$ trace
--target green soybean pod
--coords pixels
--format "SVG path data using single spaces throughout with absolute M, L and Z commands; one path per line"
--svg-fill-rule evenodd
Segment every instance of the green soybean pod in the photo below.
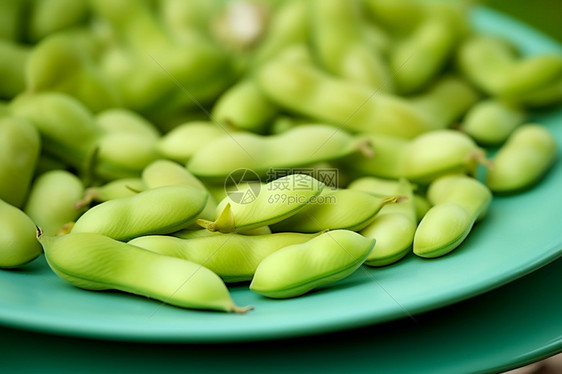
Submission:
M 206 229 L 185 229 L 169 234 L 172 236 L 183 239 L 192 239 L 196 238 L 212 236 L 216 235 L 218 236 L 224 234 L 218 231 L 210 231 Z M 247 230 L 242 232 L 238 232 L 237 234 L 246 235 L 266 235 L 273 234 L 269 226 L 261 226 L 254 229 Z
M 253 78 L 248 78 L 240 81 L 232 86 L 220 96 L 214 105 L 211 114 L 214 119 L 222 124 L 227 124 L 237 129 L 245 130 L 257 133 L 265 133 L 267 126 L 278 113 L 278 109 L 261 90 Z
M 363 191 L 325 188 L 321 194 L 311 200 L 306 207 L 300 210 L 295 214 L 271 226 L 272 232 L 279 232 L 286 231 L 310 233 L 325 230 L 330 230 L 343 229 L 355 231 L 360 231 L 371 223 L 384 205 L 394 203 L 399 200 L 400 196 L 389 196 L 382 198 L 377 197 Z
M 419 224 L 414 237 L 413 252 L 420 257 L 431 258 L 442 256 L 450 252 L 459 246 L 469 234 L 475 222 L 483 217 L 487 212 L 492 196 L 491 192 L 486 186 L 475 179 L 464 175 L 447 175 L 437 179 L 430 184 L 427 194 L 429 200 L 433 205 L 425 215 Z
M 109 133 L 125 133 L 135 135 L 141 135 L 151 139 L 158 140 L 160 137 L 160 132 L 152 123 L 134 111 L 124 108 L 111 108 L 98 113 L 95 118 L 96 121 L 99 127 Z
M 224 129 L 209 121 L 195 121 L 191 122 L 183 123 L 172 129 L 161 137 L 157 145 L 157 149 L 163 157 L 185 164 L 193 155 L 198 150 L 210 142 L 227 134 Z M 230 127 L 226 126 L 227 131 L 233 131 Z
M 201 190 L 186 186 L 174 185 L 176 186 L 165 186 L 144 191 L 139 193 L 132 197 L 110 200 L 100 204 L 90 209 L 77 220 L 72 229 L 71 233 L 81 233 L 88 232 L 102 234 L 118 240 L 128 240 L 143 235 L 172 233 L 188 226 L 193 223 L 205 206 L 209 194 Z
M 172 161 L 166 160 L 156 160 L 147 166 L 142 173 L 142 179 L 148 188 L 155 188 L 168 185 L 186 185 L 208 193 L 207 189 L 203 183 L 189 172 L 186 168 Z M 217 208 L 217 204 L 213 197 L 209 195 L 206 205 L 200 215 L 200 218 L 207 219 L 213 219 Z
M 234 170 L 245 168 L 250 169 L 259 175 L 263 176 L 272 169 L 304 167 L 318 162 L 336 159 L 357 152 L 362 152 L 369 156 L 370 147 L 368 141 L 360 137 L 354 136 L 333 126 L 318 124 L 301 125 L 278 135 L 260 135 L 249 133 L 236 133 L 216 139 L 198 150 L 188 162 L 187 169 L 200 178 L 222 181 Z M 286 151 L 290 148 L 291 152 Z
M 88 4 L 87 0 L 32 0 L 30 16 L 27 27 L 27 34 L 29 39 L 35 42 L 55 32 L 78 25 L 86 21 L 88 13 Z
M 76 99 L 66 94 L 50 92 L 21 96 L 11 102 L 11 110 L 14 116 L 22 117 L 30 121 L 40 133 L 42 141 L 42 149 L 58 157 L 70 165 L 83 170 L 87 162 L 92 156 L 102 131 L 95 122 L 91 112 L 81 103 Z
M 117 132 L 113 133 L 107 133 L 100 137 L 97 146 L 97 153 L 94 162 L 94 166 L 96 175 L 101 178 L 107 180 L 123 178 L 134 178 L 140 176 L 144 168 L 154 161 L 160 158 L 157 148 L 157 139 L 152 138 L 141 134 L 133 134 L 122 132 Z
M 365 11 L 372 20 L 373 23 L 380 24 L 384 27 L 390 30 L 391 33 L 398 36 L 410 34 L 419 24 L 424 19 L 425 13 L 425 8 L 424 3 L 413 0 L 365 0 L 364 5 Z
M 495 193 L 511 193 L 519 191 L 529 187 L 536 183 L 545 175 L 556 159 L 558 146 L 552 134 L 543 126 L 536 124 L 527 124 L 521 126 L 509 137 L 507 141 L 498 151 L 493 160 L 493 167 L 489 170 L 486 178 L 486 182 L 489 188 Z
M 18 207 L 22 207 L 26 198 L 40 153 L 41 142 L 37 130 L 27 121 L 23 119 L 12 117 L 5 117 L 0 119 L 0 198 L 8 203 Z
M 93 202 L 104 202 L 110 200 L 135 196 L 138 193 L 147 189 L 147 187 L 141 178 L 123 178 L 121 179 L 117 179 L 100 186 L 88 187 L 80 200 L 76 202 L 76 208 L 79 209 L 88 205 Z
M 480 98 L 480 94 L 475 88 L 462 78 L 454 75 L 444 75 L 424 91 L 412 96 L 408 99 L 412 105 L 425 113 L 433 119 L 434 123 L 434 129 L 444 129 L 452 126 L 461 118 L 477 103 Z
M 439 176 L 452 173 L 467 173 L 474 174 L 478 163 L 487 163 L 483 149 L 479 147 L 469 136 L 459 131 L 450 129 L 443 129 L 430 132 L 422 135 L 411 141 L 407 148 L 405 149 L 402 161 L 403 165 L 403 176 L 414 183 L 420 183 L 427 184 Z
M 511 133 L 521 124 L 525 121 L 526 115 L 524 110 L 521 106 L 497 100 L 490 99 L 482 101 L 475 105 L 469 110 L 459 128 L 462 131 L 468 134 L 477 142 L 484 145 L 498 145 L 504 143 Z
M 456 28 L 452 18 L 444 9 L 433 9 L 434 16 L 430 16 L 423 20 L 410 35 L 397 43 L 391 51 L 389 61 L 390 69 L 395 72 L 394 76 L 398 93 L 407 94 L 420 90 L 443 69 L 453 51 L 455 45 L 459 38 L 459 33 Z
M 302 1 L 287 1 L 279 5 L 272 14 L 270 23 L 263 38 L 256 47 L 251 63 L 252 67 L 257 67 L 270 60 L 292 45 L 305 43 L 309 35 L 309 22 L 308 5 Z
M 23 212 L 19 209 L 1 199 L 0 200 L 0 268 L 8 268 L 17 267 L 29 262 L 39 256 L 42 252 L 41 247 L 35 239 L 36 226 L 32 220 Z
M 351 155 L 344 158 L 339 162 L 345 169 L 350 170 L 355 177 L 368 176 L 390 179 L 397 179 L 404 176 L 402 160 L 405 152 L 411 142 L 407 139 L 394 136 L 383 135 L 361 134 L 360 136 L 368 140 L 373 150 L 373 157 L 368 158 L 357 155 Z
M 111 107 L 119 105 L 120 99 L 113 81 L 103 74 L 95 61 L 101 47 L 99 43 L 87 29 L 74 29 L 51 35 L 40 41 L 30 54 L 28 62 L 25 67 L 25 73 L 27 90 L 32 93 L 53 91 L 65 93 L 76 98 L 92 111 L 96 112 Z
M 365 264 L 371 266 L 384 266 L 395 262 L 403 258 L 411 250 L 415 232 L 418 224 L 415 205 L 414 196 L 410 183 L 406 179 L 401 179 L 395 189 L 394 193 L 403 197 L 400 201 L 395 204 L 389 204 L 382 207 L 371 223 L 360 231 L 363 236 L 376 239 L 377 243 L 365 261 Z
M 375 244 L 375 240 L 366 238 L 356 232 L 345 230 L 336 230 L 327 232 L 302 244 L 297 244 L 285 247 L 266 257 L 258 266 L 250 286 L 252 291 L 271 298 L 286 298 L 299 296 L 321 286 L 335 282 L 345 278 L 358 269 L 372 250 Z
M 22 38 L 22 29 L 24 28 L 24 24 L 27 8 L 27 3 L 20 0 L 5 0 L 0 3 L 0 39 L 15 41 Z
M 169 236 L 143 236 L 129 241 L 130 244 L 164 255 L 181 258 L 204 266 L 217 274 L 226 282 L 238 282 L 251 280 L 260 262 L 270 254 L 286 246 L 303 243 L 317 236 L 317 234 L 282 233 L 263 235 L 242 235 L 234 233 L 218 233 L 205 237 L 185 239 Z
M 0 98 L 9 99 L 14 97 L 25 90 L 25 84 L 24 69 L 29 57 L 30 51 L 28 47 L 0 38 L 0 56 L 3 56 L 0 60 L 0 78 L 2 82 L 0 86 Z
M 308 175 L 302 174 L 293 174 L 273 180 L 257 190 L 251 187 L 241 188 L 231 193 L 219 203 L 217 210 L 217 219 L 213 222 L 201 219 L 196 222 L 202 227 L 212 231 L 218 231 L 226 233 L 237 231 L 245 231 L 263 226 L 268 226 L 287 218 L 296 213 L 307 205 L 312 199 L 320 194 L 324 187 L 323 183 Z
M 40 234 L 38 238 L 43 247 L 48 264 L 59 277 L 77 287 L 94 291 L 107 290 L 118 290 L 158 300 L 171 305 L 187 308 L 243 313 L 250 309 L 237 307 L 232 300 L 227 287 L 217 275 L 203 266 L 181 259 L 162 255 L 94 233 L 73 233 L 55 237 Z
M 359 1 L 318 0 L 308 2 L 312 29 L 311 38 L 312 46 L 322 66 L 333 74 L 381 91 L 392 91 L 393 84 L 389 70 L 386 62 L 378 52 L 367 45 L 363 31 L 362 25 L 365 21 L 362 17 Z
M 332 76 L 311 64 L 305 64 L 301 62 L 289 61 L 283 55 L 267 63 L 258 71 L 256 77 L 263 90 L 270 98 L 282 108 L 292 113 L 303 115 L 318 121 L 335 124 L 347 131 L 389 135 L 410 138 L 435 128 L 432 118 L 415 107 L 405 99 L 397 96 L 384 93 L 373 94 L 372 89 L 345 79 Z
M 65 225 L 75 221 L 83 211 L 76 207 L 77 202 L 84 196 L 84 187 L 80 179 L 70 172 L 62 170 L 53 170 L 38 177 L 34 182 L 24 208 L 24 211 L 42 231 L 48 235 L 56 235 Z

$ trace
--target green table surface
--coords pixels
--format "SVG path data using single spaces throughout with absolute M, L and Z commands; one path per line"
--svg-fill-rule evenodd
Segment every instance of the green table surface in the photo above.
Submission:
M 0 327 L 0 373 L 37 373 L 42 372 L 65 373 L 155 373 L 160 372 L 181 373 L 288 373 L 292 371 L 312 373 L 453 373 L 498 372 L 539 360 L 562 351 L 562 258 L 526 276 L 497 289 L 474 298 L 408 319 L 342 332 L 295 339 L 233 344 L 159 344 L 118 342 L 65 337 Z

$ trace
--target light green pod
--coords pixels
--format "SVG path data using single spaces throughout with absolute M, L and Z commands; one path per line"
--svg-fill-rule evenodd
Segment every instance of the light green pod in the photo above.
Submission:
M 223 136 L 232 131 L 227 125 L 224 129 L 209 121 L 196 121 L 181 124 L 171 130 L 163 136 L 161 138 L 158 143 L 157 148 L 162 155 L 167 158 L 185 164 L 195 152 L 208 143 L 218 138 Z
M 529 99 L 532 104 L 537 106 L 551 104 L 560 99 L 559 87 L 562 74 L 562 59 L 559 55 L 551 54 L 546 54 L 529 57 L 519 57 L 512 46 L 506 41 L 491 37 L 483 36 L 477 36 L 466 41 L 459 47 L 457 59 L 460 70 L 476 85 L 489 94 L 506 100 L 524 103 Z M 550 92 L 552 96 L 544 95 L 544 92 Z
M 0 268 L 10 268 L 19 266 L 29 262 L 39 256 L 42 252 L 41 247 L 35 239 L 36 227 L 34 223 L 24 212 L 1 199 L 0 200 Z
M 73 233 L 56 237 L 40 235 L 38 239 L 43 247 L 48 264 L 59 277 L 77 287 L 90 290 L 118 290 L 155 299 L 168 304 L 186 308 L 216 310 L 230 312 L 245 312 L 250 309 L 237 307 L 232 300 L 226 286 L 218 276 L 203 266 L 181 259 L 162 255 L 94 233 Z
M 454 49 L 455 45 L 459 38 L 459 34 L 452 21 L 444 11 L 438 11 L 434 16 L 425 18 L 411 34 L 397 43 L 390 53 L 389 62 L 390 68 L 393 72 L 398 93 L 406 94 L 418 91 L 426 85 L 443 69 Z
M 27 3 L 20 0 L 3 0 L 0 4 L 0 39 L 15 41 L 22 39 L 22 32 L 25 26 L 24 23 L 27 10 Z
M 452 173 L 467 173 L 474 174 L 478 163 L 485 163 L 484 152 L 469 136 L 459 131 L 448 129 L 443 129 L 424 134 L 411 141 L 404 151 L 402 158 L 402 176 L 415 183 L 420 183 L 427 184 L 439 176 Z
M 360 231 L 368 225 L 374 220 L 376 215 L 384 205 L 398 201 L 399 196 L 390 196 L 381 198 L 362 191 L 342 189 L 335 189 L 325 188 L 321 194 L 311 200 L 306 207 L 300 210 L 295 214 L 271 226 L 272 232 L 279 232 L 286 231 L 310 233 L 325 230 L 330 230 L 343 229 L 355 231 Z
M 12 117 L 4 117 L 0 119 L 0 198 L 8 203 L 17 207 L 22 207 L 28 192 L 40 152 L 41 143 L 39 135 L 36 129 L 27 121 L 23 119 Z
M 75 26 L 85 21 L 88 14 L 88 0 L 32 0 L 30 15 L 27 27 L 27 35 L 30 40 L 34 42 L 39 40 L 55 32 Z
M 101 72 L 95 60 L 100 48 L 92 33 L 85 29 L 77 29 L 51 35 L 40 41 L 30 54 L 25 73 L 27 90 L 31 93 L 53 91 L 65 93 L 77 99 L 94 112 L 120 105 L 120 100 L 114 82 Z
M 472 107 L 465 117 L 459 129 L 471 136 L 474 140 L 480 144 L 489 145 L 498 145 L 504 143 L 514 129 L 525 121 L 526 115 L 522 107 L 497 100 L 490 99 L 479 103 Z
M 263 66 L 257 73 L 257 79 L 263 90 L 272 100 L 284 109 L 292 113 L 300 114 L 318 121 L 334 124 L 347 131 L 381 134 L 411 138 L 435 128 L 432 118 L 409 103 L 406 99 L 396 96 L 378 92 L 375 96 L 372 89 L 345 79 L 334 77 L 311 64 L 285 60 L 284 55 Z
M 286 246 L 303 243 L 317 236 L 316 234 L 284 233 L 251 236 L 232 233 L 227 234 L 217 233 L 210 236 L 186 239 L 168 236 L 146 236 L 133 239 L 128 243 L 161 254 L 181 258 L 204 266 L 217 274 L 226 282 L 238 282 L 251 280 L 260 262 L 270 254 Z
M 155 188 L 170 185 L 184 185 L 192 187 L 208 193 L 207 189 L 201 181 L 194 176 L 184 167 L 172 161 L 166 160 L 157 160 L 148 165 L 142 172 L 142 179 L 148 188 Z M 209 220 L 214 219 L 217 204 L 213 197 L 209 195 L 205 207 L 198 217 Z
M 370 224 L 359 232 L 365 237 L 376 239 L 377 243 L 365 261 L 365 264 L 371 266 L 384 266 L 395 262 L 403 258 L 411 250 L 415 232 L 417 228 L 417 218 L 414 198 L 412 187 L 408 181 L 402 179 L 397 184 L 393 193 L 403 197 L 400 202 L 383 206 Z M 373 193 L 381 193 L 374 189 Z
M 327 232 L 302 244 L 297 244 L 285 247 L 266 257 L 258 266 L 250 286 L 251 290 L 262 295 L 273 298 L 286 298 L 299 296 L 319 287 L 344 279 L 360 267 L 375 245 L 375 240 L 366 238 L 359 234 L 352 231 L 342 230 L 336 230 Z
M 359 2 L 354 0 L 350 1 L 328 0 L 316 0 L 308 2 L 312 28 L 311 37 L 312 46 L 322 66 L 328 71 L 333 74 L 381 91 L 392 91 L 393 83 L 387 64 L 377 50 L 373 50 L 366 42 L 362 25 L 365 21 L 362 16 Z
M 133 135 L 144 136 L 151 139 L 158 140 L 160 137 L 160 132 L 153 124 L 137 113 L 128 109 L 122 108 L 113 108 L 102 111 L 96 115 L 95 119 L 99 127 L 109 133 L 125 133 Z
M 364 3 L 364 9 L 374 23 L 379 24 L 388 29 L 394 34 L 399 35 L 403 35 L 410 34 L 424 18 L 425 14 L 425 8 L 424 3 L 413 0 L 366 0 Z
M 301 125 L 279 135 L 269 135 L 262 136 L 249 133 L 236 133 L 216 139 L 198 150 L 188 162 L 187 167 L 192 173 L 201 178 L 223 181 L 232 171 L 243 168 L 250 169 L 259 175 L 263 176 L 272 169 L 279 168 L 293 168 L 307 166 L 322 161 L 337 159 L 353 153 L 362 151 L 368 154 L 370 149 L 368 142 L 360 137 L 353 136 L 342 130 L 332 126 L 317 124 Z M 287 152 L 288 148 L 292 152 Z
M 263 38 L 256 47 L 256 49 L 252 57 L 251 66 L 259 67 L 265 62 L 274 58 L 292 45 L 305 43 L 309 35 L 309 22 L 308 5 L 302 1 L 287 1 L 279 5 L 275 10 L 271 16 L 272 18 Z
M 24 208 L 24 211 L 43 232 L 48 235 L 56 235 L 65 225 L 75 221 L 83 211 L 83 210 L 76 207 L 77 202 L 84 196 L 84 187 L 80 179 L 70 172 L 62 170 L 54 170 L 41 175 L 35 180 Z
M 103 179 L 110 180 L 114 179 L 139 177 L 145 167 L 160 157 L 157 148 L 157 140 L 140 134 L 133 134 L 122 132 L 117 132 L 113 133 L 107 133 L 100 137 L 97 147 L 97 154 L 94 162 L 96 175 Z
M 141 178 L 124 178 L 111 181 L 103 185 L 99 186 L 90 187 L 85 190 L 81 199 L 74 205 L 79 209 L 88 205 L 93 202 L 104 202 L 110 200 L 135 196 L 137 194 L 147 189 L 147 187 Z
M 42 149 L 57 157 L 82 171 L 92 155 L 97 145 L 98 139 L 103 132 L 97 125 L 90 111 L 76 99 L 63 93 L 46 92 L 32 95 L 24 95 L 11 102 L 11 110 L 13 115 L 28 119 L 39 131 L 42 141 Z
M 251 77 L 240 81 L 231 87 L 220 96 L 214 105 L 211 114 L 212 118 L 222 124 L 226 124 L 238 129 L 250 131 L 256 133 L 264 133 L 268 125 L 277 114 L 278 110 L 277 106 L 270 101 L 268 97 L 264 95 L 257 83 Z
M 0 56 L 3 56 L 0 60 L 0 79 L 2 83 L 0 86 L 0 98 L 9 99 L 14 97 L 25 90 L 25 86 L 24 69 L 29 57 L 30 51 L 28 47 L 0 38 Z
M 471 85 L 463 79 L 454 75 L 444 75 L 424 91 L 409 98 L 409 102 L 415 107 L 422 111 L 432 118 L 434 123 L 434 129 L 443 129 L 448 128 L 456 124 L 459 119 L 463 117 L 470 108 L 477 103 L 480 98 L 480 93 Z
M 90 232 L 105 235 L 118 240 L 128 240 L 143 235 L 171 233 L 187 227 L 193 223 L 205 206 L 208 196 L 205 192 L 191 187 L 178 185 L 174 186 L 166 186 L 143 191 L 132 197 L 110 200 L 102 203 L 90 209 L 77 220 L 71 232 L 76 233 Z
M 489 170 L 486 178 L 486 182 L 489 188 L 495 193 L 507 193 L 520 191 L 531 186 L 540 180 L 550 168 L 557 157 L 557 145 L 553 135 L 543 126 L 536 124 L 527 124 L 518 128 L 509 138 L 496 154 L 493 160 L 493 167 Z
M 436 179 L 428 188 L 427 196 L 433 206 L 425 215 L 419 224 L 414 237 L 413 252 L 420 257 L 429 258 L 439 257 L 450 252 L 459 246 L 468 235 L 476 221 L 485 215 L 491 201 L 492 195 L 490 191 L 486 186 L 475 179 L 464 175 L 448 175 Z
M 307 205 L 310 201 L 321 193 L 324 187 L 323 183 L 308 175 L 300 174 L 294 174 L 271 181 L 259 189 L 248 187 L 231 193 L 219 203 L 217 210 L 217 219 L 213 222 L 202 220 L 196 221 L 199 225 L 211 231 L 229 232 L 238 231 L 245 231 L 263 226 L 268 226 L 281 221 L 296 213 Z

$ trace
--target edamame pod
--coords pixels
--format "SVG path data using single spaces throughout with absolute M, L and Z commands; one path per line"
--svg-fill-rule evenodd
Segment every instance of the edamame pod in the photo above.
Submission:
M 489 145 L 497 145 L 502 144 L 506 140 L 516 127 L 523 123 L 526 116 L 523 108 L 513 104 L 509 104 L 498 100 L 485 100 L 473 106 L 466 115 L 459 129 L 471 136 L 474 140 L 480 144 Z
M 41 247 L 34 238 L 36 230 L 35 224 L 24 212 L 1 199 L 0 200 L 0 268 L 10 268 L 19 266 L 29 262 L 39 256 L 42 252 Z
M 157 140 L 141 134 L 132 134 L 124 132 L 116 132 L 114 133 L 107 133 L 100 137 L 97 146 L 97 153 L 94 162 L 94 166 L 96 175 L 103 179 L 108 180 L 124 178 L 132 178 L 139 177 L 146 166 L 158 159 L 160 155 L 157 150 Z
M 90 187 L 85 190 L 84 195 L 76 204 L 76 208 L 79 209 L 90 204 L 92 202 L 102 202 L 110 200 L 135 196 L 138 193 L 147 189 L 145 184 L 141 178 L 125 178 L 121 179 L 117 179 L 100 186 Z
M 3 56 L 0 60 L 0 80 L 3 82 L 0 86 L 0 98 L 9 99 L 24 91 L 25 87 L 24 69 L 29 57 L 30 51 L 28 48 L 22 45 L 0 38 L 0 56 Z
M 404 99 L 394 95 L 379 93 L 374 95 L 371 89 L 344 79 L 333 77 L 310 64 L 288 61 L 282 56 L 266 64 L 257 74 L 257 79 L 263 90 L 272 100 L 286 110 L 312 118 L 316 120 L 340 126 L 343 130 L 396 136 L 411 138 L 427 131 L 432 130 L 435 126 L 430 116 L 414 107 Z
M 94 112 L 119 105 L 120 98 L 112 80 L 101 72 L 100 68 L 94 61 L 100 47 L 92 34 L 84 30 L 73 30 L 60 33 L 56 33 L 42 40 L 31 52 L 26 68 L 26 81 L 28 91 L 33 93 L 40 92 L 55 91 L 65 93 L 77 99 Z
M 372 250 L 375 244 L 375 240 L 366 238 L 359 234 L 352 231 L 342 230 L 336 230 L 327 232 L 302 244 L 297 244 L 285 247 L 266 257 L 258 266 L 250 286 L 251 290 L 262 295 L 273 298 L 287 298 L 301 295 L 321 286 L 335 282 L 345 278 L 358 269 Z
M 96 115 L 95 119 L 99 127 L 109 133 L 126 133 L 135 136 L 144 136 L 151 139 L 156 140 L 160 139 L 160 134 L 157 128 L 150 122 L 135 112 L 124 108 L 113 108 L 102 111 Z
M 308 175 L 302 174 L 293 174 L 275 180 L 261 187 L 257 194 L 253 188 L 240 189 L 228 195 L 224 200 L 219 203 L 217 219 L 213 222 L 202 220 L 196 221 L 199 225 L 211 231 L 229 232 L 238 231 L 244 231 L 263 226 L 267 226 L 283 220 L 296 213 L 322 192 L 324 184 Z
M 50 235 L 55 235 L 62 229 L 64 225 L 75 221 L 83 211 L 76 207 L 77 202 L 84 196 L 84 187 L 80 179 L 70 172 L 62 170 L 54 170 L 41 175 L 35 180 L 24 208 L 24 211 L 45 234 Z
M 225 131 L 231 132 L 233 130 L 227 126 L 224 129 L 211 122 L 205 121 L 195 121 L 181 124 L 171 130 L 162 136 L 157 145 L 158 151 L 166 158 L 185 164 L 197 150 L 214 140 L 227 134 Z
M 226 234 L 218 233 L 211 236 L 187 239 L 168 236 L 146 236 L 133 239 L 128 243 L 164 255 L 181 258 L 204 266 L 217 274 L 226 282 L 238 282 L 251 280 L 260 262 L 266 257 L 279 249 L 290 245 L 303 243 L 317 236 L 317 234 L 283 233 L 264 235 L 255 235 L 251 236 L 232 233 Z
M 128 240 L 143 235 L 172 233 L 188 226 L 193 223 L 205 206 L 208 196 L 206 192 L 191 187 L 180 185 L 165 186 L 144 191 L 139 193 L 132 197 L 110 200 L 100 204 L 90 209 L 79 218 L 72 229 L 71 233 L 82 233 L 86 232 L 102 234 L 118 240 Z
M 310 233 L 325 230 L 348 229 L 346 230 L 358 231 L 364 228 L 374 220 L 376 215 L 384 205 L 394 203 L 399 200 L 400 196 L 390 196 L 383 198 L 376 197 L 363 191 L 325 188 L 321 194 L 311 200 L 306 207 L 300 210 L 295 214 L 271 226 L 272 231 L 276 232 L 287 231 Z
M 515 192 L 529 187 L 535 183 L 547 172 L 554 162 L 557 156 L 557 144 L 552 134 L 543 126 L 536 124 L 527 124 L 518 128 L 509 138 L 505 145 L 500 148 L 493 160 L 493 167 L 488 172 L 486 182 L 490 189 L 495 193 L 506 193 Z
M 86 20 L 88 13 L 88 0 L 32 0 L 30 15 L 27 27 L 27 36 L 33 43 L 57 31 L 69 28 L 78 25 Z
M 218 276 L 203 266 L 181 259 L 162 255 L 94 233 L 73 233 L 56 237 L 39 234 L 38 239 L 43 247 L 48 264 L 58 276 L 77 287 L 90 290 L 118 290 L 151 298 L 173 305 L 186 308 L 216 310 L 230 312 L 245 312 L 250 309 L 237 307 L 232 300 L 226 286 Z
M 232 86 L 219 97 L 213 107 L 212 113 L 212 117 L 221 124 L 227 124 L 237 129 L 247 130 L 256 133 L 265 133 L 266 128 L 269 123 L 278 113 L 278 109 L 261 90 L 253 78 L 248 78 L 239 82 Z
M 332 126 L 316 124 L 301 125 L 279 135 L 262 136 L 249 133 L 237 133 L 214 140 L 197 151 L 189 161 L 187 165 L 188 170 L 200 178 L 223 181 L 234 170 L 245 168 L 251 170 L 260 175 L 265 176 L 268 171 L 275 168 L 291 168 L 307 166 L 318 162 L 336 159 L 353 153 L 362 151 L 369 156 L 370 148 L 368 142 L 360 137 L 353 136 L 342 130 Z M 290 148 L 292 152 L 286 152 Z
M 92 115 L 88 109 L 75 98 L 62 93 L 46 92 L 30 95 L 21 96 L 11 102 L 11 109 L 14 116 L 22 117 L 30 121 L 40 133 L 42 141 L 42 149 L 57 157 L 82 171 L 94 152 L 99 138 L 103 131 L 97 126 Z
M 322 66 L 330 73 L 381 91 L 392 91 L 393 84 L 387 64 L 378 51 L 369 48 L 362 33 L 363 29 L 362 25 L 363 21 L 359 2 L 354 0 L 349 1 L 329 0 L 316 0 L 308 2 L 312 28 L 311 38 L 313 48 Z
M 184 167 L 172 161 L 166 160 L 157 160 L 148 165 L 143 171 L 142 175 L 142 179 L 148 188 L 155 188 L 168 185 L 184 185 L 192 187 L 208 193 L 206 188 L 201 181 L 194 176 Z M 210 220 L 214 218 L 217 205 L 213 197 L 210 194 L 204 209 L 200 214 L 199 218 L 208 219 Z
M 492 194 L 486 186 L 475 179 L 464 175 L 448 175 L 439 178 L 432 182 L 428 189 L 427 196 L 429 200 L 433 205 L 425 215 L 419 224 L 414 237 L 413 252 L 420 257 L 429 258 L 439 257 L 450 252 L 459 246 L 468 235 L 476 221 L 484 216 L 491 202 Z
M 533 105 L 548 105 L 560 100 L 559 88 L 551 91 L 552 87 L 559 87 L 562 76 L 562 58 L 558 55 L 546 54 L 529 57 L 518 57 L 513 47 L 505 41 L 497 38 L 482 36 L 477 36 L 468 40 L 460 46 L 457 57 L 459 68 L 473 83 L 486 92 L 499 98 L 520 103 L 525 103 L 528 97 Z M 550 92 L 554 95 L 550 96 L 541 96 L 541 92 Z
M 445 174 L 463 172 L 474 174 L 478 163 L 486 163 L 484 150 L 478 147 L 474 141 L 467 135 L 458 131 L 449 129 L 443 129 L 434 131 L 421 135 L 415 139 L 405 148 L 402 160 L 402 176 L 415 183 L 422 183 L 426 184 L 438 177 Z
M 401 259 L 411 250 L 415 232 L 417 228 L 417 221 L 414 197 L 412 187 L 407 180 L 403 179 L 397 183 L 394 193 L 403 197 L 403 199 L 395 204 L 384 205 L 369 225 L 360 231 L 363 236 L 376 239 L 377 243 L 365 261 L 365 264 L 371 266 L 384 266 L 395 262 Z
M 218 231 L 210 231 L 206 229 L 186 229 L 170 234 L 175 237 L 183 239 L 191 239 L 216 235 L 224 234 Z M 273 234 L 269 226 L 261 226 L 254 229 L 239 232 L 236 234 L 247 235 L 264 235 Z
M 38 159 L 40 152 L 41 143 L 39 135 L 36 129 L 27 121 L 21 118 L 9 117 L 0 118 L 0 198 L 8 203 L 18 207 L 22 207 L 26 198 Z

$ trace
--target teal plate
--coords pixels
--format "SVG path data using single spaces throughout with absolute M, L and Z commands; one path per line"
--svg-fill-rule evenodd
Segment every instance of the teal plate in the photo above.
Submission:
M 65 337 L 0 327 L 0 345 L 2 353 L 2 369 L 4 373 L 104 373 L 161 373 L 164 369 L 166 373 L 271 373 L 367 373 L 420 374 L 497 373 L 537 361 L 562 351 L 562 258 L 528 275 L 492 291 L 456 304 L 416 316 L 415 320 L 405 319 L 340 332 L 291 339 L 225 344 L 175 344 L 120 342 Z
M 116 292 L 88 292 L 73 287 L 58 278 L 48 268 L 41 257 L 22 270 L 0 271 L 0 323 L 23 328 L 78 336 L 137 341 L 227 342 L 285 338 L 335 331 L 408 317 L 466 299 L 493 289 L 533 271 L 561 256 L 562 252 L 562 235 L 560 229 L 562 218 L 562 162 L 558 162 L 542 182 L 527 192 L 513 196 L 495 198 L 486 219 L 475 228 L 463 245 L 448 256 L 432 260 L 423 260 L 412 255 L 395 265 L 379 269 L 362 268 L 348 278 L 334 285 L 298 298 L 286 300 L 269 300 L 249 291 L 245 285 L 232 288 L 232 296 L 238 305 L 253 305 L 256 309 L 243 315 L 185 310 L 151 300 Z M 475 25 L 481 30 L 510 38 L 527 53 L 562 51 L 558 44 L 533 30 L 500 14 L 479 7 L 473 12 Z M 554 111 L 536 113 L 534 119 L 548 126 L 562 147 L 562 108 Z

